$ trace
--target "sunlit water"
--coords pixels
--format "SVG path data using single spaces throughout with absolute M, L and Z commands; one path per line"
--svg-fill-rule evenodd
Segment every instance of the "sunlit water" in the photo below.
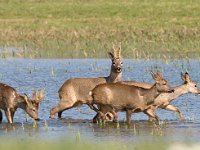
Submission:
M 157 113 L 163 121 L 163 123 L 160 127 L 153 123 L 149 123 L 147 120 L 147 116 L 142 113 L 134 114 L 132 117 L 132 125 L 129 129 L 124 122 L 125 117 L 125 113 L 119 113 L 119 124 L 115 124 L 111 122 L 104 125 L 94 124 L 91 121 L 95 113 L 85 105 L 81 107 L 68 110 L 63 113 L 63 119 L 49 119 L 49 112 L 51 108 L 57 104 L 59 100 L 57 92 L 61 85 L 68 79 L 78 77 L 94 77 L 107 76 L 110 71 L 110 67 L 111 63 L 109 59 L 0 59 L 0 81 L 14 87 L 20 94 L 27 93 L 30 97 L 34 89 L 45 88 L 45 99 L 40 106 L 40 112 L 39 114 L 42 121 L 39 121 L 36 128 L 31 118 L 28 118 L 28 122 L 26 122 L 24 111 L 18 109 L 14 118 L 14 127 L 7 124 L 7 121 L 5 115 L 3 121 L 0 125 L 0 136 L 3 137 L 35 138 L 50 139 L 58 139 L 63 137 L 80 138 L 86 138 L 95 141 L 115 141 L 129 143 L 133 143 L 141 141 L 153 141 L 163 139 L 169 141 L 185 141 L 198 142 L 200 138 L 200 117 L 199 113 L 200 105 L 200 97 L 189 94 L 183 95 L 171 103 L 181 109 L 184 115 L 185 120 L 181 123 L 176 114 L 165 110 L 158 110 Z M 134 60 L 126 59 L 124 61 L 123 80 L 133 80 L 153 83 L 153 80 L 150 74 L 150 70 L 159 70 L 163 73 L 165 78 L 169 80 L 172 86 L 176 86 L 182 84 L 180 73 L 182 71 L 188 71 L 192 80 L 196 81 L 200 87 L 200 76 L 199 72 L 200 64 L 199 60 L 192 60 L 184 61 L 180 60 L 165 62 L 158 60 Z

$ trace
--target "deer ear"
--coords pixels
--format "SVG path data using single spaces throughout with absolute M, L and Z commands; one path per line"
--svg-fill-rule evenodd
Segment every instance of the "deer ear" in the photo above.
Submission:
M 29 102 L 27 94 L 24 94 L 24 99 L 27 105 L 29 105 Z
M 151 72 L 152 77 L 155 81 L 156 79 L 156 75 L 152 70 Z
M 181 71 L 181 77 L 183 81 L 186 81 L 185 74 L 184 75 Z
M 185 74 L 185 81 L 189 82 L 190 81 L 190 77 L 187 71 Z
M 112 59 L 113 61 L 114 57 L 114 56 L 112 52 L 108 52 L 108 54 L 111 60 Z

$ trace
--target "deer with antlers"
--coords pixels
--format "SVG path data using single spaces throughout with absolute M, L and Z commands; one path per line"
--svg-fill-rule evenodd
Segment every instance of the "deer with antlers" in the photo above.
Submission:
M 39 96 L 37 96 L 37 94 L 36 89 L 33 93 L 33 96 L 31 101 L 26 94 L 24 95 L 22 95 L 18 94 L 16 90 L 12 87 L 8 85 L 1 83 L 0 84 L 0 109 L 4 110 L 8 121 L 8 123 L 13 123 L 14 114 L 18 107 L 22 109 L 31 117 L 36 120 L 39 120 L 38 115 L 38 113 L 39 105 L 44 98 L 43 94 L 44 92 L 43 88 L 39 93 Z M 2 117 L 2 113 L 0 110 L 0 117 L 1 115 L 0 122 L 1 122 L 3 118 Z
M 106 77 L 90 78 L 76 78 L 70 79 L 64 82 L 64 83 L 58 91 L 60 100 L 57 106 L 53 107 L 50 111 L 50 118 L 54 118 L 55 114 L 58 113 L 58 117 L 61 118 L 62 112 L 65 110 L 79 106 L 83 104 L 87 104 L 92 98 L 92 97 L 88 95 L 89 91 L 90 91 L 96 86 L 100 84 L 107 83 L 113 83 L 121 81 L 122 75 L 122 71 L 123 65 L 121 53 L 121 46 L 117 48 L 113 45 L 113 52 L 108 53 L 112 62 L 111 68 L 110 75 Z

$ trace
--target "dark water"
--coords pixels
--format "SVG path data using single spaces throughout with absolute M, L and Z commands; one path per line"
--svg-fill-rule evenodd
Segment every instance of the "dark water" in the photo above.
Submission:
M 165 110 L 158 110 L 157 113 L 164 122 L 161 126 L 147 122 L 147 116 L 141 113 L 135 114 L 132 117 L 133 122 L 131 127 L 128 129 L 124 122 L 125 116 L 124 112 L 119 114 L 119 124 L 109 123 L 103 125 L 93 124 L 91 121 L 95 113 L 86 106 L 65 111 L 63 114 L 63 119 L 49 119 L 49 110 L 59 102 L 57 91 L 64 82 L 66 80 L 73 77 L 94 77 L 107 76 L 110 71 L 110 60 L 106 59 L 41 59 L 37 60 L 27 59 L 0 59 L 0 81 L 12 86 L 17 89 L 19 93 L 27 93 L 30 97 L 32 94 L 32 90 L 37 89 L 45 88 L 45 98 L 40 107 L 40 112 L 39 114 L 42 121 L 38 122 L 37 128 L 34 125 L 31 118 L 28 118 L 28 122 L 26 122 L 24 111 L 18 109 L 14 118 L 15 123 L 14 127 L 7 124 L 7 121 L 4 114 L 3 123 L 0 124 L 0 137 L 6 137 L 33 138 L 58 139 L 62 137 L 81 138 L 87 138 L 96 141 L 115 141 L 128 143 L 132 143 L 140 141 L 153 141 L 163 139 L 167 141 L 182 141 L 199 142 L 200 136 L 200 117 L 199 113 L 200 107 L 200 98 L 191 94 L 187 94 L 180 97 L 173 101 L 173 104 L 181 109 L 185 118 L 183 122 L 179 121 L 176 114 Z M 200 87 L 200 60 L 186 60 L 188 61 L 176 60 L 165 62 L 158 60 L 153 61 L 141 60 L 124 60 L 124 65 L 123 80 L 132 80 L 143 81 L 153 83 L 150 73 L 150 70 L 155 70 L 159 69 L 170 82 L 172 86 L 183 84 L 179 72 L 188 70 L 192 80 L 196 81 Z

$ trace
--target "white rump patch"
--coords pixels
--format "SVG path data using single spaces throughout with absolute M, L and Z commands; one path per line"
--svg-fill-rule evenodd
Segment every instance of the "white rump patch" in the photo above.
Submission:
M 91 92 L 90 90 L 89 95 L 92 96 L 92 91 Z

